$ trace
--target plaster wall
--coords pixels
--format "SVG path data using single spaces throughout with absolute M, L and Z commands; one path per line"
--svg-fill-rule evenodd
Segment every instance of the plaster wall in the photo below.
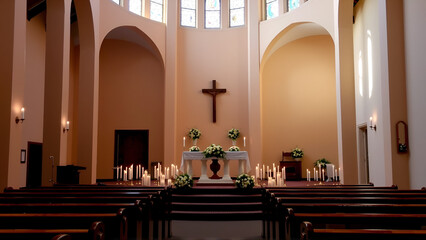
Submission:
M 424 173 L 426 169 L 426 161 L 423 159 L 426 154 L 425 144 L 426 138 L 426 109 L 424 105 L 426 101 L 426 96 L 424 92 L 426 88 L 426 83 L 425 79 L 426 73 L 426 69 L 424 65 L 426 53 L 426 32 L 422 30 L 426 21 L 426 17 L 424 11 L 426 8 L 426 1 L 418 0 L 405 0 L 403 4 L 404 9 L 405 49 L 407 93 L 407 106 L 408 124 L 410 151 L 409 149 L 410 159 L 409 158 L 410 166 L 410 187 L 414 189 L 418 189 L 425 186 L 426 180 L 426 176 Z
M 303 148 L 305 155 L 302 162 L 302 175 L 306 178 L 306 167 L 312 171 L 313 164 L 317 159 L 326 158 L 338 167 L 337 140 L 336 88 L 335 81 L 334 45 L 330 36 L 315 36 L 304 38 L 288 43 L 276 51 L 266 62 L 261 75 L 262 93 L 262 127 L 263 131 L 262 142 L 263 153 L 262 158 L 265 165 L 279 164 L 283 151 L 288 152 L 296 147 Z

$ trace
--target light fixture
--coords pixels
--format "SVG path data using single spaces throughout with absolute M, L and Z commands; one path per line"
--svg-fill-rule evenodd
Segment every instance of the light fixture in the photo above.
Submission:
M 18 124 L 20 122 L 22 123 L 25 119 L 25 109 L 23 106 L 21 109 L 21 113 L 20 118 L 18 115 L 15 119 L 16 124 Z
M 370 129 L 374 130 L 375 132 L 377 130 L 377 126 L 375 125 L 373 125 L 373 117 L 370 117 Z
M 64 128 L 63 127 L 63 131 L 64 133 L 69 131 L 70 127 L 70 122 L 68 121 L 66 121 L 66 124 Z

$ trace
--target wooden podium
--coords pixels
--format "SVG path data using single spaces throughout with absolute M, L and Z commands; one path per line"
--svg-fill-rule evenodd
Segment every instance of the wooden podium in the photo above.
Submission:
M 280 171 L 283 167 L 287 168 L 285 169 L 286 173 L 286 180 L 289 180 L 300 181 L 302 176 L 301 161 L 297 161 L 291 160 L 293 161 L 280 161 Z

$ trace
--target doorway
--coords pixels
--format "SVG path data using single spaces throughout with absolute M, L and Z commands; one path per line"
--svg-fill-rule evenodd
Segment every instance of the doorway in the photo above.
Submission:
M 27 164 L 27 168 L 26 187 L 37 187 L 41 186 L 42 180 L 42 143 L 34 142 L 28 142 L 28 151 Z
M 123 168 L 131 166 L 132 164 L 135 166 L 140 164 L 146 169 L 148 169 L 149 157 L 148 151 L 149 147 L 149 130 L 115 130 L 115 148 L 114 167 L 121 166 L 122 164 Z M 116 171 L 114 171 L 114 179 L 116 179 Z
M 367 124 L 364 124 L 358 127 L 358 153 L 359 159 L 358 157 L 359 177 L 359 184 L 367 184 L 370 182 L 369 173 L 368 144 L 368 139 Z

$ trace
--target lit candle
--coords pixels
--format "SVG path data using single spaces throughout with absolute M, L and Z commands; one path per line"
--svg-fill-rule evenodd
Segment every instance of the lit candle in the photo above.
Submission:
M 283 179 L 285 182 L 286 178 L 286 169 L 287 168 L 283 167 L 284 171 L 283 169 Z
M 322 180 L 325 181 L 324 169 L 322 169 Z
M 308 182 L 309 180 L 309 171 L 310 170 L 306 169 L 306 176 Z
M 246 146 L 246 137 L 243 138 L 244 146 L 245 148 Z
M 70 128 L 70 123 L 71 122 L 67 121 L 66 122 L 65 130 L 69 130 Z
M 21 119 L 25 119 L 25 109 L 23 106 L 21 109 Z
M 183 139 L 183 147 L 187 146 L 186 145 L 185 142 L 186 138 L 184 136 Z
M 258 179 L 259 173 L 259 166 L 256 166 L 256 170 L 255 174 L 256 174 L 255 178 Z

